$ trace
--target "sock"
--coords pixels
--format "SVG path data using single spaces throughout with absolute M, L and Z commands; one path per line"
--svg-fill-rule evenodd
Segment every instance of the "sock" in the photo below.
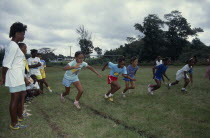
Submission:
M 108 97 L 112 97 L 113 95 L 111 92 Z
M 169 86 L 171 86 L 171 83 L 169 83 Z
M 108 98 L 107 94 L 105 94 L 105 98 Z
M 78 103 L 80 102 L 75 99 L 74 103 Z

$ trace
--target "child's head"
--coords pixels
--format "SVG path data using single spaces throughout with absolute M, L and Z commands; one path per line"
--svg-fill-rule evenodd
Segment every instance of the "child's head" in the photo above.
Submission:
M 132 57 L 130 61 L 131 64 L 135 66 L 137 66 L 138 62 L 138 58 L 135 56 L 136 57 Z
M 125 59 L 123 55 L 122 57 L 118 58 L 118 66 L 119 68 L 123 68 L 125 65 Z
M 34 49 L 32 49 L 31 52 L 32 57 L 35 58 L 37 56 L 38 50 Z
M 167 65 L 171 64 L 170 63 L 170 59 L 167 57 L 162 59 L 164 64 Z
M 157 56 L 157 60 L 160 60 L 161 58 L 161 56 Z
M 27 47 L 25 43 L 18 43 L 19 47 L 24 54 L 28 53 L 27 52 Z
M 32 74 L 30 77 L 32 78 L 35 83 L 37 80 L 37 79 L 36 75 Z
M 10 28 L 9 38 L 15 38 L 19 41 L 17 42 L 22 42 L 24 39 L 25 31 L 27 30 L 27 26 L 19 22 L 16 22 L 15 24 L 14 22 Z
M 41 60 L 42 58 L 42 54 L 41 53 L 37 53 L 37 58 L 38 56 Z
M 84 58 L 84 53 L 83 55 L 82 51 L 77 51 L 75 54 L 75 58 L 77 63 L 82 63 Z
M 195 59 L 191 58 L 187 61 L 187 63 L 189 66 L 193 66 L 194 64 L 194 60 Z

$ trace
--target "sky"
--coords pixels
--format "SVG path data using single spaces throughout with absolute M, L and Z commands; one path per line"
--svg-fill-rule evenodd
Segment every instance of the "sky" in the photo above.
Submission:
M 134 29 L 134 23 L 142 23 L 145 17 L 151 14 L 156 14 L 160 19 L 164 20 L 164 14 L 167 14 L 174 10 L 177 10 L 181 12 L 183 17 L 185 17 L 192 27 L 200 27 L 205 31 L 198 34 L 198 38 L 204 43 L 209 46 L 210 44 L 210 19 L 208 13 L 210 13 L 210 0 L 132 0 L 49 0 L 0 0 L 0 47 L 6 46 L 10 40 L 9 35 L 9 28 L 13 23 L 18 21 L 27 25 L 27 29 L 24 42 L 28 45 L 28 50 L 33 49 L 48 48 L 55 49 L 55 54 L 62 54 L 66 56 L 70 55 L 70 45 L 72 57 L 76 51 L 80 50 L 78 39 L 79 35 L 76 33 L 76 29 L 83 25 L 92 35 L 92 40 L 94 47 L 100 47 L 103 51 L 113 49 L 125 44 L 127 37 L 137 37 L 141 33 Z

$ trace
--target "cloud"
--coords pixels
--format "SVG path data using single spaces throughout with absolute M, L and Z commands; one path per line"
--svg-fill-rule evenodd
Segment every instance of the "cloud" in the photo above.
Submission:
M 126 42 L 126 37 L 131 36 L 136 36 L 141 34 L 133 27 L 135 23 L 142 23 L 145 17 L 149 14 L 157 14 L 162 19 L 164 19 L 163 15 L 169 13 L 173 10 L 179 10 L 192 26 L 193 27 L 199 27 L 203 28 L 205 32 L 199 34 L 199 38 L 206 44 L 210 45 L 210 38 L 207 37 L 210 32 L 210 18 L 208 18 L 210 0 L 201 1 L 193 0 L 170 1 L 166 0 L 162 0 L 158 1 L 154 0 L 121 0 L 117 1 L 109 0 L 98 0 L 84 1 L 72 0 L 68 1 L 64 0 L 50 0 L 52 1 L 44 0 L 36 0 L 32 1 L 28 0 L 1 0 L 0 7 L 0 31 L 1 29 L 0 45 L 6 45 L 9 40 L 8 34 L 11 24 L 17 21 L 22 22 L 28 26 L 25 41 L 30 49 L 35 48 L 39 49 L 45 47 L 56 49 L 55 53 L 59 54 L 69 55 L 70 51 L 69 46 L 72 45 L 72 54 L 79 50 L 78 41 L 78 35 L 75 30 L 81 25 L 84 25 L 87 30 L 92 33 L 92 39 L 94 46 L 97 46 L 103 49 L 103 51 L 112 49 L 118 47 Z

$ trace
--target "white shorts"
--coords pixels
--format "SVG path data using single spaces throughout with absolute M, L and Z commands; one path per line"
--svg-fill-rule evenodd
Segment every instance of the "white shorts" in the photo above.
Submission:
M 184 73 L 176 73 L 176 80 L 179 81 L 185 78 L 184 75 Z M 186 73 L 186 76 L 189 80 L 189 77 Z

